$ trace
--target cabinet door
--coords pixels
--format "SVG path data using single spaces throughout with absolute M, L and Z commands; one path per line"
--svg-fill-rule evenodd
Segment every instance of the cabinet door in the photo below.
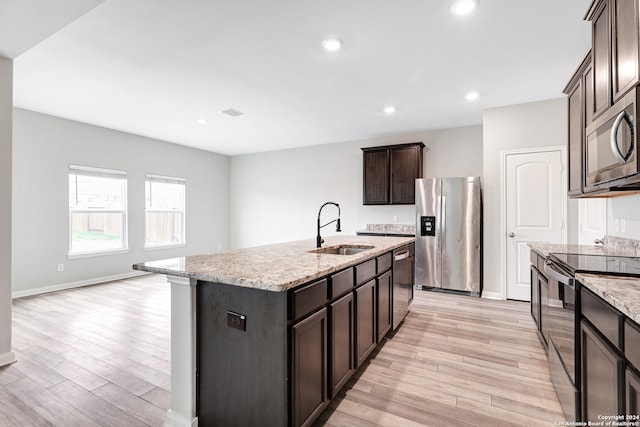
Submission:
M 614 103 L 630 89 L 638 83 L 638 65 L 639 21 L 638 0 L 610 0 L 610 6 L 612 17 L 612 37 L 611 44 L 612 66 L 612 79 L 613 99 Z
M 389 150 L 386 148 L 379 150 L 368 150 L 363 152 L 363 179 L 364 181 L 363 204 L 368 205 L 385 204 L 389 204 Z
M 392 318 L 391 319 L 392 311 L 392 282 L 391 271 L 388 271 L 377 278 L 377 284 L 377 342 L 381 342 L 384 337 L 391 328 Z
M 581 337 L 582 390 L 582 413 L 584 421 L 598 421 L 598 416 L 604 414 L 624 414 L 622 393 L 624 392 L 622 381 L 624 365 L 624 359 L 618 355 L 614 349 L 588 324 L 583 320 L 580 325 Z
M 337 301 L 331 304 L 330 308 L 331 318 L 330 350 L 331 370 L 330 376 L 331 398 L 335 397 L 341 388 L 355 371 L 354 348 L 354 300 L 353 293 L 349 293 Z
M 356 367 L 360 366 L 366 358 L 376 346 L 376 312 L 375 308 L 376 280 L 374 279 L 356 289 L 355 293 L 356 301 Z
M 530 268 L 531 296 L 530 301 L 530 309 L 533 320 L 536 325 L 536 329 L 540 330 L 540 287 L 538 280 L 538 274 L 537 269 L 532 266 Z
M 574 87 L 570 89 L 568 101 L 568 118 L 569 124 L 568 147 L 568 161 L 569 165 L 568 182 L 569 187 L 568 189 L 569 195 L 576 195 L 582 193 L 583 179 L 582 151 L 584 127 L 583 120 L 583 106 L 582 79 L 578 79 Z
M 549 319 L 550 315 L 549 308 L 549 287 L 547 279 L 544 275 L 538 273 L 538 282 L 540 290 L 540 328 L 544 343 L 548 346 L 549 334 Z
M 605 0 L 596 13 L 592 21 L 592 39 L 593 77 L 593 93 L 594 97 L 593 110 L 593 114 L 594 118 L 606 110 L 611 104 L 611 94 L 610 63 L 609 59 L 610 49 L 610 36 L 609 1 Z
M 294 426 L 309 425 L 322 411 L 328 403 L 327 382 L 327 309 L 323 309 L 304 320 L 292 326 L 292 384 L 293 388 L 292 417 Z
M 640 415 L 640 379 L 633 370 L 627 368 L 625 374 L 626 408 L 625 413 L 629 415 Z
M 411 146 L 407 147 L 393 148 L 390 150 L 391 180 L 390 195 L 392 204 L 415 204 L 415 178 L 422 178 L 422 150 L 420 146 Z

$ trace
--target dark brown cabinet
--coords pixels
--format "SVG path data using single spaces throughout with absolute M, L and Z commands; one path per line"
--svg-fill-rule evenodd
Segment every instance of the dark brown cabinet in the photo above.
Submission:
M 374 279 L 366 283 L 355 290 L 356 310 L 356 367 L 360 366 L 375 347 L 377 342 L 376 329 L 376 280 Z
M 363 205 L 394 204 L 415 204 L 415 178 L 423 178 L 423 142 L 386 146 L 362 148 L 363 154 Z
M 632 415 L 636 415 L 640 414 L 640 379 L 636 373 L 631 369 L 627 368 L 625 374 L 625 383 L 626 405 L 626 414 Z
M 353 293 L 350 293 L 330 305 L 330 335 L 331 339 L 330 346 L 330 360 L 331 364 L 330 383 L 331 398 L 335 397 L 339 391 L 353 373 L 355 369 L 354 350 L 354 300 Z
M 295 426 L 301 426 L 310 425 L 329 402 L 327 382 L 327 309 L 323 308 L 315 314 L 296 324 L 292 328 L 292 374 L 293 394 L 292 417 Z
M 624 414 L 623 398 L 621 397 L 624 372 L 624 358 L 595 330 L 583 319 L 580 324 L 582 381 L 582 411 L 583 421 L 598 421 L 601 414 Z
M 587 112 L 587 106 L 593 99 L 590 81 L 592 73 L 591 58 L 591 52 L 589 52 L 565 88 L 564 93 L 568 95 L 568 162 L 569 166 L 568 179 L 568 196 L 579 196 L 583 194 L 584 178 L 584 155 L 583 151 L 585 143 L 585 129 L 587 125 L 591 123 L 592 114 Z
M 387 271 L 387 272 L 378 277 L 376 289 L 377 303 L 377 342 L 381 342 L 392 326 L 392 280 L 391 271 Z
M 593 113 L 594 118 L 606 111 L 611 105 L 620 99 L 639 82 L 639 9 L 637 0 L 598 0 L 593 2 L 586 18 L 592 22 L 593 77 L 591 82 L 593 86 L 593 103 L 588 105 L 589 110 Z

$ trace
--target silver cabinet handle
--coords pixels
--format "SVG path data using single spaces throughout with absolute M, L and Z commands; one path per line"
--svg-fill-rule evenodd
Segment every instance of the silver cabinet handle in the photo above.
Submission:
M 394 256 L 394 261 L 398 261 L 406 259 L 409 257 L 409 251 L 405 251 L 403 252 L 398 254 Z
M 611 130 L 610 139 L 610 147 L 612 152 L 618 161 L 622 164 L 626 164 L 633 155 L 635 151 L 634 130 L 633 124 L 630 115 L 625 111 L 621 111 L 618 115 L 615 120 Z M 626 155 L 623 156 L 618 145 L 617 140 L 617 136 L 620 125 L 624 119 L 630 128 L 631 132 L 631 145 L 629 150 Z
M 511 232 L 507 235 L 512 238 L 515 237 L 515 233 L 513 232 Z

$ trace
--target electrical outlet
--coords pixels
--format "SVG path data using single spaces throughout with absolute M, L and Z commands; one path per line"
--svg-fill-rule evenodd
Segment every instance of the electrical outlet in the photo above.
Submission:
M 620 232 L 620 223 L 618 218 L 615 218 L 614 221 L 614 228 L 615 232 Z
M 393 215 L 393 222 L 396 223 L 398 222 L 398 217 L 397 215 Z
M 57 272 L 63 272 L 64 270 L 64 264 L 60 263 L 61 264 L 58 264 L 56 268 Z
M 626 224 L 626 219 L 620 219 L 620 230 L 622 233 L 626 233 L 627 229 Z
M 243 331 L 246 331 L 246 316 L 241 314 L 230 311 L 227 311 L 227 326 L 233 328 Z

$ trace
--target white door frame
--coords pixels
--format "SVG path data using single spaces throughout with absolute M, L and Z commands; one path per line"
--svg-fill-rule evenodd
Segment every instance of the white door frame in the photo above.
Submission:
M 501 273 L 500 277 L 501 285 L 500 296 L 503 301 L 507 299 L 507 265 L 506 261 L 507 231 L 506 180 L 506 163 L 508 155 L 517 154 L 536 153 L 556 151 L 560 151 L 562 160 L 561 168 L 562 176 L 562 186 L 565 196 L 562 206 L 562 244 L 566 244 L 567 240 L 567 228 L 566 224 L 567 218 L 567 208 L 568 198 L 566 194 L 568 189 L 567 176 L 567 150 L 565 145 L 557 146 L 540 147 L 512 150 L 504 150 L 500 152 L 501 159 L 500 166 L 500 174 L 501 178 L 500 191 L 500 220 L 501 246 L 500 269 Z

